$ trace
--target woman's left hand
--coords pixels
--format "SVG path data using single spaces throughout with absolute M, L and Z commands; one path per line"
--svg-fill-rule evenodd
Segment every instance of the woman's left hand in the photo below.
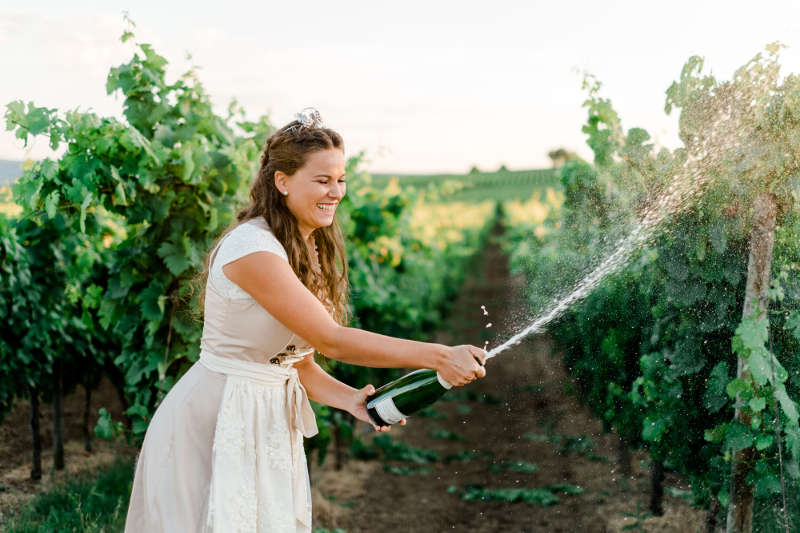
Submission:
M 352 406 L 348 411 L 356 418 L 372 425 L 376 431 L 383 432 L 388 432 L 391 428 L 391 426 L 378 426 L 372 423 L 368 415 L 365 405 L 368 397 L 375 393 L 375 389 L 373 385 L 369 384 L 361 389 L 356 391 L 352 398 L 353 402 Z M 406 425 L 406 419 L 402 419 L 399 423 L 401 425 Z

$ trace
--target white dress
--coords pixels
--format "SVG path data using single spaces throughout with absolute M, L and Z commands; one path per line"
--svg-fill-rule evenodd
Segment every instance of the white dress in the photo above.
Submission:
M 125 529 L 125 533 L 196 532 L 231 533 L 294 533 L 311 531 L 311 493 L 302 438 L 317 434 L 317 425 L 305 390 L 300 383 L 293 365 L 314 350 L 307 342 L 292 333 L 222 272 L 222 266 L 251 253 L 268 250 L 288 261 L 285 251 L 261 217 L 242 223 L 222 239 L 213 256 L 206 289 L 204 322 L 200 358 L 177 382 L 158 407 L 148 427 L 138 458 Z

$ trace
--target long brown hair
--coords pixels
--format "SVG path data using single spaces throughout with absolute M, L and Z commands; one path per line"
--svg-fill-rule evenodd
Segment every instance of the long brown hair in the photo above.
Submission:
M 236 213 L 237 222 L 223 232 L 218 242 L 229 232 L 242 223 L 257 217 L 263 218 L 275 236 L 285 249 L 292 269 L 300 280 L 326 307 L 338 323 L 345 324 L 348 319 L 347 299 L 349 287 L 344 242 L 341 230 L 335 218 L 331 226 L 317 228 L 313 234 L 319 257 L 320 275 L 315 273 L 307 246 L 302 238 L 297 220 L 287 206 L 284 198 L 275 185 L 274 174 L 279 170 L 290 176 L 304 165 L 309 155 L 317 151 L 334 148 L 344 150 L 342 137 L 332 129 L 321 127 L 305 127 L 296 119 L 273 133 L 267 140 L 261 156 L 261 165 L 250 191 L 250 204 Z M 209 272 L 210 253 L 206 258 L 204 271 L 199 278 L 203 288 L 199 298 L 201 310 L 204 304 L 205 287 Z

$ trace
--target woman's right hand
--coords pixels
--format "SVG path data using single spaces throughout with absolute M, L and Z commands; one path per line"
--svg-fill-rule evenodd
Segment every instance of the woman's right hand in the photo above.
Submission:
M 454 386 L 462 386 L 486 375 L 485 368 L 482 366 L 486 359 L 486 352 L 478 347 L 470 345 L 461 345 L 446 348 L 446 356 L 437 370 L 443 379 Z

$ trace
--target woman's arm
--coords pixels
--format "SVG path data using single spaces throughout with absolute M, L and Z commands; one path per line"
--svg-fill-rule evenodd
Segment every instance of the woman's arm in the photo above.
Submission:
M 485 369 L 477 363 L 485 360 L 486 353 L 479 348 L 469 345 L 450 347 L 439 344 L 406 340 L 339 325 L 332 318 L 321 303 L 299 280 L 286 260 L 271 252 L 261 251 L 244 256 L 223 266 L 224 274 L 248 293 L 274 317 L 291 330 L 312 344 L 316 349 L 330 357 L 347 363 L 375 367 L 412 368 L 430 368 L 439 371 L 444 379 L 454 385 L 463 385 L 485 374 Z
M 371 422 L 364 405 L 367 397 L 374 393 L 376 389 L 370 384 L 360 390 L 354 388 L 334 378 L 324 371 L 314 360 L 312 354 L 294 365 L 298 372 L 299 377 L 311 400 L 339 409 L 349 412 L 358 419 L 372 424 L 377 431 L 388 431 L 391 426 L 377 426 Z M 405 419 L 400 423 L 405 425 Z

